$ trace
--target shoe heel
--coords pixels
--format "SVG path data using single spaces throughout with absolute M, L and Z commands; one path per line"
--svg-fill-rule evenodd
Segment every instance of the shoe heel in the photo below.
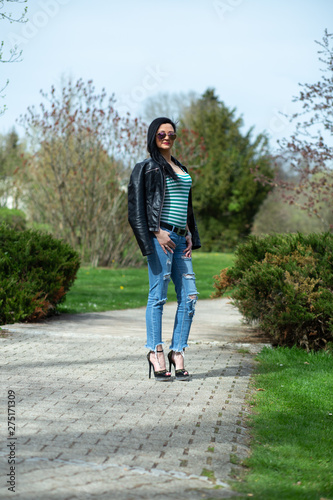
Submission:
M 151 370 L 152 364 L 149 358 L 149 354 L 151 353 L 148 353 L 147 358 L 149 366 L 149 380 L 151 377 Z
M 172 360 L 172 352 L 174 351 L 170 351 L 168 354 L 169 366 L 169 372 L 171 372 L 171 365 L 174 364 Z

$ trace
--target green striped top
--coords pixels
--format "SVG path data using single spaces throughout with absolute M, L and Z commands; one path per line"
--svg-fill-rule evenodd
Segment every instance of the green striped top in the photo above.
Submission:
M 186 228 L 187 220 L 188 198 L 190 189 L 192 184 L 192 179 L 188 173 L 184 172 L 183 174 L 176 174 L 178 178 L 177 181 L 169 176 L 166 177 L 166 185 L 165 196 L 161 214 L 161 221 L 180 228 L 184 229 Z

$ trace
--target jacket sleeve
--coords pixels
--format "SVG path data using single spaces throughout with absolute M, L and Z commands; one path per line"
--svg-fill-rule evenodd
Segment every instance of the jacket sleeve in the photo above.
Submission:
M 192 200 L 192 191 L 191 189 L 189 194 L 188 211 L 188 223 L 189 229 L 192 235 L 192 249 L 195 250 L 201 248 L 201 243 L 198 230 L 193 211 Z
M 145 163 L 137 163 L 133 169 L 128 187 L 128 220 L 132 228 L 141 251 L 144 256 L 154 252 L 151 242 L 147 221 L 146 211 L 145 188 Z

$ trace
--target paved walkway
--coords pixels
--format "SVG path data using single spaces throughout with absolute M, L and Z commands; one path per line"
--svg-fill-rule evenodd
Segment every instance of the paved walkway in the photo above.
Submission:
M 248 437 L 244 421 L 247 410 L 245 399 L 248 393 L 254 354 L 263 344 L 251 343 L 253 333 L 249 327 L 242 325 L 239 313 L 224 299 L 198 302 L 186 357 L 186 367 L 193 375 L 191 381 L 159 383 L 148 379 L 148 364 L 146 358 L 144 309 L 75 315 L 64 315 L 39 324 L 22 324 L 8 325 L 9 333 L 1 336 L 2 369 L 1 420 L 2 438 L 0 499 L 49 500 L 95 499 L 108 500 L 229 498 L 235 495 L 228 485 L 237 462 L 248 455 Z M 15 391 L 16 440 L 8 438 L 7 421 L 8 391 Z M 166 340 L 170 341 L 175 305 L 167 303 L 163 319 Z M 7 459 L 11 448 L 15 448 L 15 494 L 8 490 L 6 482 L 11 469 Z

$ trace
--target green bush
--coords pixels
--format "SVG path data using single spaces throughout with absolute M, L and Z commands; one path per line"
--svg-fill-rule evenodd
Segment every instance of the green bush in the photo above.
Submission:
M 32 230 L 24 231 L 16 231 L 5 225 L 0 225 L 0 320 L 1 324 L 23 321 L 33 321 L 41 319 L 54 312 L 57 304 L 63 301 L 67 292 L 73 283 L 80 265 L 79 256 L 69 245 L 59 240 L 54 239 L 51 235 Z
M 238 229 L 230 227 L 227 228 L 223 227 L 223 223 L 219 223 L 214 217 L 207 218 L 202 222 L 199 217 L 197 221 L 202 247 L 201 251 L 208 252 L 229 252 L 233 251 L 246 235 L 240 235 Z
M 233 301 L 245 318 L 249 321 L 258 321 L 261 330 L 272 337 L 274 344 L 289 346 L 295 345 L 311 349 L 323 348 L 333 340 L 333 235 L 328 233 L 304 235 L 299 233 L 267 236 L 262 238 L 250 236 L 246 242 L 238 247 L 234 267 L 222 270 L 219 276 L 215 276 L 216 297 L 236 286 L 233 296 Z
M 24 212 L 18 209 L 10 209 L 6 207 L 0 207 L 0 224 L 5 223 L 13 229 L 22 231 L 26 229 L 26 218 Z

